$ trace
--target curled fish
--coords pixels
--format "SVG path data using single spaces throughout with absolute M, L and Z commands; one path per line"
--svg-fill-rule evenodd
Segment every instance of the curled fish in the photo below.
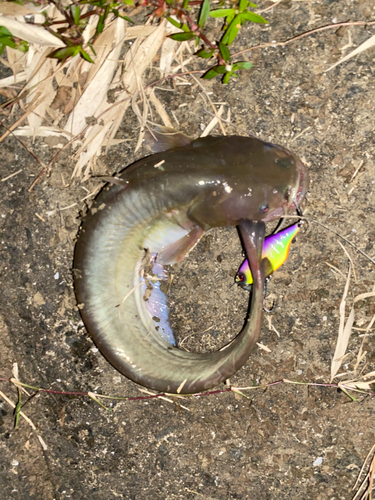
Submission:
M 265 222 L 275 219 L 301 204 L 308 188 L 308 174 L 302 162 L 287 149 L 254 138 L 242 137 L 207 137 L 192 141 L 184 135 L 184 141 L 179 141 L 179 135 L 172 134 L 172 149 L 168 150 L 165 141 L 160 141 L 157 153 L 137 161 L 117 175 L 114 184 L 105 186 L 94 202 L 81 227 L 76 246 L 74 260 L 76 296 L 83 320 L 98 348 L 117 370 L 135 382 L 157 391 L 188 394 L 200 392 L 213 387 L 233 375 L 247 360 L 258 339 L 261 327 L 264 280 L 261 255 L 264 240 Z M 238 226 L 254 281 L 250 312 L 244 327 L 234 340 L 224 349 L 211 353 L 191 353 L 178 349 L 168 337 L 162 335 L 152 318 L 152 305 L 155 300 L 153 282 L 157 281 L 154 264 L 162 266 L 182 260 L 208 229 L 225 226 Z M 145 297 L 145 286 L 151 292 Z

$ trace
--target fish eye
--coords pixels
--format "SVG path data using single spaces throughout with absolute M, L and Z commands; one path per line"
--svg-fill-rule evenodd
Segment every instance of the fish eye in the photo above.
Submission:
M 245 277 L 243 273 L 241 272 L 242 273 L 238 273 L 235 279 L 236 282 L 240 282 L 244 281 Z
M 269 209 L 269 206 L 266 204 L 265 204 L 261 206 L 260 209 L 260 213 L 267 213 Z

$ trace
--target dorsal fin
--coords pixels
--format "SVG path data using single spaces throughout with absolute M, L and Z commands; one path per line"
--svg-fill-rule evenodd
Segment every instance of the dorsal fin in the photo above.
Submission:
M 154 153 L 163 152 L 175 148 L 189 145 L 193 142 L 192 138 L 170 127 L 159 126 L 155 126 L 155 128 L 145 133 L 144 140 L 145 145 Z

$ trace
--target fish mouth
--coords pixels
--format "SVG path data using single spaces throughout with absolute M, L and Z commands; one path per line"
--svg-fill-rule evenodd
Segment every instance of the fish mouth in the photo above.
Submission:
M 302 205 L 309 187 L 309 175 L 306 168 L 302 162 L 296 157 L 296 164 L 298 172 L 298 178 L 296 183 L 294 187 L 290 189 L 287 198 L 284 199 L 284 203 L 273 210 L 269 211 L 266 217 L 262 219 L 264 222 L 268 222 L 280 217 L 287 215 L 290 210 L 300 212 L 301 205 Z
M 298 213 L 300 207 L 304 200 L 308 190 L 310 181 L 308 172 L 303 162 L 299 158 L 299 157 L 289 150 L 285 148 L 281 148 L 288 157 L 294 159 L 290 163 L 295 165 L 295 169 L 297 170 L 297 178 L 295 184 L 289 186 L 288 192 L 285 198 L 285 203 L 281 208 L 285 215 L 289 210 L 297 210 Z
M 299 210 L 304 200 L 308 190 L 309 184 L 309 175 L 306 168 L 301 160 L 297 159 L 297 167 L 299 174 L 299 179 L 298 186 L 297 190 L 292 193 L 291 202 L 289 205 L 289 209 Z

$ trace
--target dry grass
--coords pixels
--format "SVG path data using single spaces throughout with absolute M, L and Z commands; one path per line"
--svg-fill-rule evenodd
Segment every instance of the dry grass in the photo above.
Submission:
M 66 20 L 54 4 L 39 6 L 2 2 L 0 6 L 1 25 L 5 27 L 15 36 L 26 40 L 29 44 L 29 51 L 25 53 L 6 47 L 7 60 L 0 58 L 1 62 L 13 70 L 13 76 L 0 80 L 0 91 L 14 102 L 13 110 L 19 106 L 24 113 L 0 139 L 7 137 L 11 131 L 17 135 L 35 138 L 53 136 L 63 138 L 76 146 L 74 176 L 88 178 L 97 157 L 111 146 L 122 141 L 114 138 L 129 107 L 135 113 L 140 123 L 140 131 L 136 148 L 140 146 L 152 112 L 151 103 L 165 126 L 172 126 L 168 115 L 153 91 L 144 85 L 143 80 L 146 69 L 152 66 L 156 54 L 160 51 L 159 71 L 163 78 L 184 69 L 193 57 L 193 50 L 188 42 L 179 43 L 166 37 L 177 29 L 164 20 L 157 25 L 150 24 L 131 26 L 121 18 L 107 19 L 103 31 L 94 42 L 95 55 L 90 54 L 96 64 L 90 64 L 78 55 L 62 64 L 47 57 L 53 49 L 64 46 L 63 42 L 41 26 L 26 23 L 24 15 L 34 15 L 34 23 L 44 23 L 43 11 L 47 11 L 48 16 L 56 21 Z M 230 109 L 226 120 L 222 118 L 224 103 L 218 110 L 211 103 L 201 83 L 196 80 L 203 89 L 207 107 L 213 107 L 213 118 L 202 134 L 207 135 L 218 125 L 225 136 L 224 123 L 230 123 Z M 375 45 L 375 36 L 374 35 L 328 70 Z M 92 15 L 83 33 L 84 42 L 89 41 L 95 32 L 99 16 Z M 284 45 L 314 32 L 338 27 L 333 25 L 310 31 L 286 41 L 263 46 Z M 132 39 L 132 45 L 123 58 L 124 45 Z M 339 23 L 339 25 L 363 25 L 363 22 Z M 276 0 L 273 5 L 266 8 L 261 13 L 279 4 L 281 0 Z M 81 6 L 81 14 L 85 13 L 84 6 Z M 189 57 L 184 57 L 186 51 Z
M 350 284 L 351 271 L 354 270 L 354 263 L 350 256 L 343 246 L 345 252 L 350 260 L 349 269 L 343 294 L 339 309 L 340 317 L 338 337 L 334 354 L 331 365 L 331 383 L 335 378 L 347 377 L 348 373 L 337 374 L 343 362 L 351 353 L 347 353 L 350 337 L 352 332 L 355 319 L 355 309 L 354 305 L 360 301 L 375 297 L 375 291 L 368 292 L 360 294 L 354 297 L 347 320 L 346 318 L 346 308 L 347 300 Z M 366 357 L 366 352 L 364 349 L 364 344 L 375 321 L 375 314 L 364 329 L 364 333 L 362 338 L 362 342 L 357 354 L 351 373 L 353 377 L 349 379 L 340 380 L 339 384 L 344 390 L 349 389 L 355 391 L 372 391 L 372 386 L 375 382 L 375 371 L 371 371 L 364 375 L 363 373 L 367 364 L 363 364 Z M 358 369 L 362 366 L 361 370 Z
M 172 62 L 176 56 L 175 52 L 177 43 L 167 38 L 166 20 L 154 25 L 129 26 L 122 18 L 107 20 L 104 31 L 99 35 L 93 45 L 97 56 L 92 56 L 96 64 L 90 64 L 78 55 L 64 63 L 46 57 L 55 48 L 61 46 L 62 42 L 41 27 L 27 24 L 22 16 L 33 8 L 13 4 L 7 7 L 5 16 L 4 6 L 0 4 L 1 24 L 6 27 L 16 36 L 22 36 L 29 44 L 29 50 L 26 54 L 7 47 L 7 60 L 0 61 L 12 69 L 14 76 L 0 80 L 0 87 L 20 90 L 13 100 L 13 110 L 20 107 L 24 114 L 1 138 L 8 136 L 11 130 L 16 135 L 35 138 L 53 136 L 68 139 L 77 147 L 74 157 L 76 161 L 73 176 L 88 177 L 97 157 L 110 146 L 119 142 L 115 136 L 128 108 L 135 113 L 140 123 L 139 147 L 151 113 L 150 101 L 164 124 L 171 126 L 169 117 L 151 89 L 146 90 L 142 79 L 146 70 L 151 67 L 157 53 L 161 50 L 160 69 L 162 76 L 170 72 Z M 96 27 L 98 16 L 91 16 L 83 34 L 85 40 L 89 40 Z M 64 19 L 54 5 L 47 6 L 48 15 L 56 20 Z M 43 22 L 43 15 L 34 8 L 35 22 Z M 131 46 L 123 58 L 124 44 L 132 40 Z M 181 54 L 186 43 L 178 46 Z
M 329 68 L 324 72 L 326 72 L 330 71 L 338 65 L 341 64 L 346 61 L 366 50 L 374 46 L 375 46 L 375 35 L 373 35 L 354 50 L 342 58 Z
M 374 487 L 375 465 L 375 446 L 374 444 L 366 457 L 364 461 L 356 482 L 352 490 L 357 490 L 352 500 L 372 500 L 373 498 L 372 492 Z M 362 475 L 369 461 L 371 460 L 368 466 L 368 471 L 363 479 L 361 480 Z

